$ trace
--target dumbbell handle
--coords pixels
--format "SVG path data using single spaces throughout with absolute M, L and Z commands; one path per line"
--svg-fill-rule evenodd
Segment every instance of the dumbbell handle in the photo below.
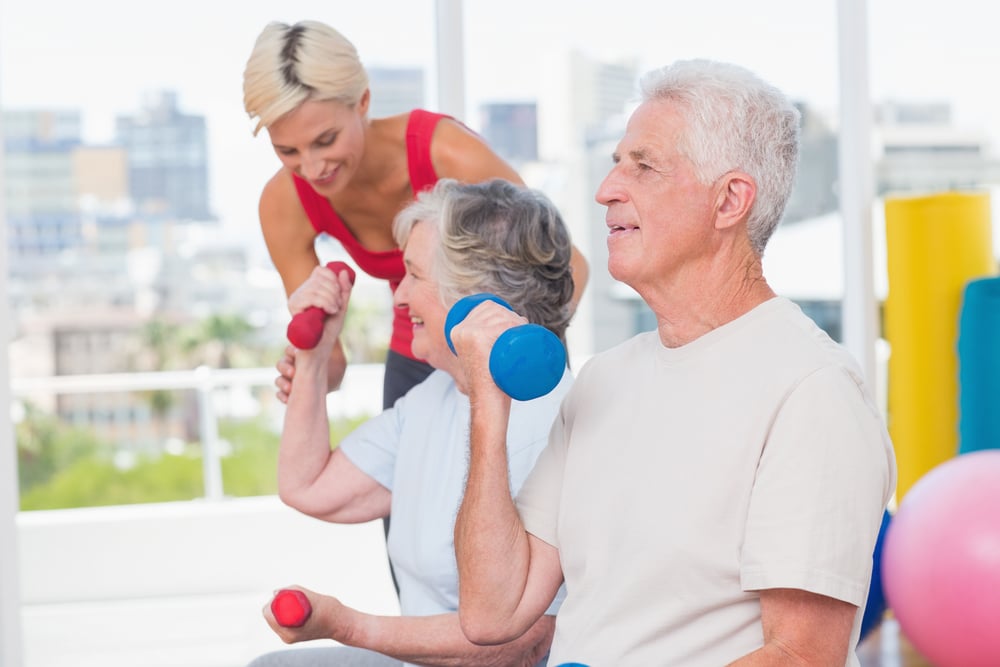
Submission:
M 559 384 L 566 367 L 566 355 L 565 346 L 554 333 L 537 324 L 524 324 L 504 331 L 494 344 L 490 354 L 489 369 L 494 382 L 502 390 L 516 400 L 527 401 L 547 394 Z M 450 337 L 452 328 L 465 319 L 469 312 L 485 300 L 493 301 L 508 309 L 513 310 L 507 302 L 492 294 L 477 294 L 465 297 L 456 302 L 448 312 L 445 323 L 445 338 L 451 350 L 456 351 Z
M 275 595 L 270 605 L 272 613 L 280 626 L 287 627 L 299 627 L 305 624 L 311 614 L 312 610 L 309 600 L 303 592 L 295 589 L 281 589 Z
M 290 343 L 298 349 L 307 350 L 315 348 L 322 336 L 323 328 L 326 315 L 322 308 L 311 306 L 293 316 L 287 328 L 287 337 Z M 355 271 L 347 264 L 341 261 L 332 261 L 325 266 L 336 274 L 346 269 L 352 286 L 356 277 Z

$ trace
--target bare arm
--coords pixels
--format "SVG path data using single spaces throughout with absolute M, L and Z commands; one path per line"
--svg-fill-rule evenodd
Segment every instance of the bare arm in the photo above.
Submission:
M 406 662 L 443 667 L 506 667 L 514 665 L 532 667 L 545 655 L 551 643 L 555 618 L 545 615 L 517 640 L 500 645 L 484 647 L 473 644 L 466 639 L 460 628 L 457 613 L 421 617 L 403 616 L 379 616 L 363 613 L 344 605 L 332 597 L 305 591 L 313 607 L 313 613 L 305 625 L 299 628 L 287 628 L 277 625 L 268 605 L 263 614 L 274 631 L 287 643 L 328 638 L 346 645 L 372 650 Z
M 310 278 L 297 290 L 289 305 L 294 313 L 310 306 L 322 307 L 327 313 L 323 335 L 316 349 L 296 351 L 296 375 L 293 387 L 289 395 L 279 451 L 278 470 L 279 494 L 283 502 L 310 516 L 338 523 L 361 522 L 388 515 L 392 493 L 358 468 L 339 450 L 331 450 L 326 399 L 328 380 L 328 357 L 342 327 L 351 289 L 350 279 L 345 275 L 335 276 L 324 267 L 317 267 Z
M 806 591 L 791 589 L 760 590 L 760 596 L 764 646 L 731 664 L 735 667 L 774 666 L 819 666 L 842 667 L 847 661 L 852 627 L 858 608 L 849 603 Z
M 479 644 L 494 644 L 509 641 L 527 631 L 544 612 L 553 599 L 562 581 L 562 576 L 557 549 L 526 533 L 510 492 L 506 439 L 511 400 L 492 383 L 488 369 L 490 347 L 500 333 L 526 320 L 500 306 L 487 301 L 475 309 L 452 332 L 452 338 L 462 364 L 463 374 L 467 379 L 471 406 L 470 463 L 465 493 L 456 521 L 455 542 L 459 574 L 459 614 L 463 631 L 470 640 Z
M 432 160 L 436 173 L 440 176 L 473 183 L 485 181 L 494 178 L 501 178 L 519 185 L 525 185 L 523 180 L 514 169 L 492 150 L 481 137 L 460 123 L 445 119 L 438 123 L 432 143 Z M 575 308 L 582 296 L 589 277 L 589 265 L 579 249 L 573 245 L 571 263 L 575 287 L 571 305 Z
M 263 236 L 271 259 L 280 276 L 287 296 L 291 296 L 306 280 L 319 263 L 314 246 L 316 233 L 299 201 L 292 177 L 286 170 L 280 169 L 266 184 L 261 196 L 258 209 Z M 347 358 L 339 339 L 330 351 L 328 370 L 328 392 L 339 388 L 346 371 Z M 279 377 L 276 381 L 279 399 L 286 402 L 294 372 L 294 355 L 287 355 L 278 365 Z

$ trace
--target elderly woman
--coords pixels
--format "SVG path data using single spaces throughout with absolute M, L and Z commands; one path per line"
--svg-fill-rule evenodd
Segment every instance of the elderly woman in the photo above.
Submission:
M 401 212 L 394 221 L 394 235 L 403 252 L 406 274 L 393 297 L 396 308 L 408 308 L 413 325 L 413 352 L 437 369 L 392 407 L 359 427 L 331 452 L 325 402 L 329 354 L 341 331 L 351 289 L 350 278 L 319 267 L 288 301 L 293 313 L 314 305 L 328 313 L 322 338 L 316 349 L 298 352 L 279 455 L 279 492 L 285 503 L 311 516 L 337 523 L 365 522 L 392 514 L 388 553 L 400 586 L 401 617 L 375 617 L 347 607 L 334 598 L 306 591 L 314 611 L 304 626 L 290 629 L 277 624 L 268 607 L 264 613 L 271 626 L 287 643 L 327 637 L 346 646 L 277 652 L 257 658 L 251 665 L 396 665 L 400 664 L 535 665 L 548 654 L 559 599 L 522 637 L 498 646 L 478 646 L 467 641 L 457 621 L 458 580 L 453 541 L 454 520 L 467 472 L 470 406 L 460 363 L 446 342 L 444 324 L 449 307 L 463 296 L 487 291 L 502 298 L 518 313 L 564 338 L 573 290 L 570 237 L 557 211 L 542 194 L 501 180 L 469 185 L 445 178 Z M 513 401 L 507 447 L 512 489 L 515 494 L 547 441 L 548 432 L 572 378 L 568 369 L 554 391 L 532 401 Z

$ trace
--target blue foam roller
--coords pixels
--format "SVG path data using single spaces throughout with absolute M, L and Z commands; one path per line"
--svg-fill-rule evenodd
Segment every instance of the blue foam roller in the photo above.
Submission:
M 869 633 L 880 625 L 887 609 L 887 605 L 882 582 L 882 555 L 884 540 L 890 524 L 891 516 L 888 511 L 884 511 L 873 555 L 873 567 L 869 589 L 860 629 L 859 643 L 864 640 Z
M 958 338 L 959 402 L 959 453 L 1000 448 L 1000 277 L 973 280 L 966 284 L 959 320 Z

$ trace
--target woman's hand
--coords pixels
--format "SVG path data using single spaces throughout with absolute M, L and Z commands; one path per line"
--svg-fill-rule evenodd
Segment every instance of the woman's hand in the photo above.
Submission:
M 290 313 L 294 315 L 305 310 L 310 307 L 317 307 L 323 310 L 330 316 L 342 316 L 347 307 L 353 283 L 347 270 L 336 273 L 323 265 L 317 265 L 306 280 L 289 296 L 288 305 Z
M 311 307 L 320 308 L 326 314 L 323 334 L 319 342 L 313 350 L 299 350 L 291 345 L 287 346 L 276 365 L 279 375 L 275 381 L 277 398 L 286 405 L 292 387 L 297 364 L 303 359 L 308 363 L 318 360 L 328 360 L 328 390 L 332 391 L 340 386 L 346 367 L 346 359 L 338 339 L 342 331 L 353 284 L 347 271 L 334 272 L 324 266 L 317 266 L 306 280 L 289 296 L 288 307 L 292 316 Z
M 282 358 L 277 362 L 276 367 L 279 373 L 274 383 L 277 388 L 276 397 L 283 403 L 287 404 L 291 390 L 295 369 L 295 354 L 297 349 L 290 345 L 285 348 Z
M 272 612 L 270 602 L 263 609 L 264 618 L 276 634 L 286 643 L 290 644 L 317 639 L 331 639 L 345 644 L 349 643 L 352 631 L 349 622 L 352 616 L 352 610 L 345 606 L 337 599 L 331 596 L 322 595 L 298 586 L 292 586 L 287 588 L 300 591 L 306 595 L 312 611 L 305 623 L 298 627 L 288 627 L 280 625 Z

